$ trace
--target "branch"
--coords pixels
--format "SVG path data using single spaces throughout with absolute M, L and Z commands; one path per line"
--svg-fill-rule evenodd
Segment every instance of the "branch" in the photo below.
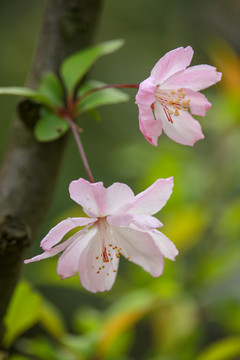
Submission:
M 13 125 L 10 144 L 2 168 L 0 176 L 0 297 L 0 339 L 3 333 L 3 319 L 13 291 L 18 280 L 25 252 L 32 240 L 47 210 L 52 198 L 63 153 L 66 143 L 66 136 L 49 143 L 40 143 L 35 140 L 32 134 L 31 128 L 18 118 L 15 118 Z M 101 8 L 101 0 L 48 0 L 35 59 L 27 83 L 29 87 L 36 88 L 43 74 L 47 71 L 57 72 L 60 64 L 66 56 L 90 44 L 98 22 Z

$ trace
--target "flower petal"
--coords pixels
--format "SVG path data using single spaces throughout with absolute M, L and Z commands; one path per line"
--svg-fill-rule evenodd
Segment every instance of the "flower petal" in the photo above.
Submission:
M 57 270 L 57 274 L 61 276 L 62 279 L 64 279 L 75 275 L 78 270 L 78 266 L 80 257 L 84 250 L 89 244 L 91 240 L 95 236 L 96 236 L 97 231 L 96 227 L 94 227 L 84 233 L 79 234 L 79 233 L 75 234 L 75 240 L 63 253 L 60 257 L 58 261 Z
M 170 89 L 185 88 L 191 89 L 197 91 L 199 91 L 209 87 L 221 80 L 222 73 L 216 71 L 216 68 L 209 65 L 197 65 L 188 68 L 184 70 L 177 73 L 170 78 L 165 81 L 164 84 L 161 84 L 161 87 Z
M 102 252 L 100 239 L 98 233 L 90 240 L 90 241 L 81 254 L 79 260 L 78 268 L 79 276 L 82 285 L 85 289 L 94 293 L 109 290 L 111 289 L 115 281 L 118 268 L 119 259 L 115 255 L 115 254 L 111 248 L 108 248 L 108 252 L 112 252 L 109 257 L 110 257 L 109 262 L 103 262 L 100 256 L 101 251 Z
M 154 77 L 157 84 L 161 84 L 172 75 L 179 71 L 184 70 L 191 62 L 193 55 L 193 49 L 189 46 L 185 47 L 187 48 L 180 47 L 171 51 L 167 53 L 158 61 L 154 67 L 151 72 L 151 76 Z
M 73 237 L 71 237 L 64 242 L 56 246 L 48 251 L 45 251 L 45 252 L 30 259 L 25 260 L 24 263 L 26 264 L 28 263 L 37 261 L 52 257 L 54 256 L 65 249 L 70 244 L 74 241 Z
M 105 189 L 102 182 L 92 183 L 82 178 L 71 182 L 69 188 L 70 195 L 71 199 L 78 203 L 78 204 L 82 206 L 85 213 L 92 217 L 97 217 L 101 216 L 101 212 L 103 208 L 104 200 Z
M 133 220 L 134 215 L 126 213 L 122 213 L 124 214 L 111 215 L 107 217 L 107 221 L 109 225 L 114 226 L 128 226 Z
M 138 226 L 139 228 L 144 229 L 153 229 L 162 227 L 163 225 L 157 218 L 149 215 L 136 214 L 138 215 L 134 215 L 133 218 L 132 223 Z
M 149 272 L 152 276 L 157 277 L 161 275 L 163 271 L 164 265 L 164 260 L 162 255 L 151 234 L 151 231 L 144 231 L 132 226 L 130 227 L 116 227 L 112 229 L 115 235 L 115 240 L 122 249 L 123 255 L 132 262 L 141 266 L 145 271 Z
M 153 105 L 151 104 L 155 102 L 155 97 L 156 83 L 152 81 L 155 80 L 151 77 L 147 78 L 147 79 L 140 83 L 138 91 L 136 97 L 136 103 L 138 103 L 148 105 Z
M 50 230 L 48 234 L 44 237 L 40 244 L 40 246 L 44 249 L 42 250 L 48 251 L 56 244 L 60 241 L 61 241 L 65 234 L 67 234 L 69 231 L 78 226 L 84 226 L 93 222 L 97 220 L 96 219 L 84 218 L 68 218 L 62 221 Z
M 70 195 L 71 198 L 83 207 L 84 212 L 90 216 L 95 217 L 100 217 L 115 213 L 127 202 L 134 198 L 134 194 L 130 188 L 125 184 L 120 183 L 116 183 L 105 189 L 102 182 L 95 183 L 91 183 L 81 178 L 78 180 L 72 181 L 69 187 Z
M 129 186 L 125 184 L 121 183 L 114 183 L 106 189 L 105 208 L 104 215 L 115 214 L 121 211 L 122 208 L 125 207 L 126 203 L 132 202 L 133 201 L 135 196 L 133 192 Z
M 163 256 L 171 260 L 175 260 L 175 258 L 178 254 L 178 251 L 173 242 L 168 239 L 164 234 L 157 230 L 153 230 L 152 235 L 155 241 L 156 246 L 157 245 Z
M 162 123 L 160 119 L 155 120 L 150 106 L 146 105 L 138 104 L 139 110 L 139 124 L 140 130 L 148 142 L 150 142 L 152 145 L 157 146 L 158 138 L 161 135 L 162 131 Z
M 141 215 L 136 215 L 128 213 L 123 213 L 125 214 L 120 214 L 106 217 L 108 222 L 110 226 L 127 226 L 131 224 L 135 224 L 138 226 L 143 229 L 154 229 L 163 226 L 163 224 L 156 218 L 152 216 L 148 215 L 144 215 L 140 214 Z
M 153 184 L 144 191 L 140 193 L 135 197 L 135 201 L 132 203 L 128 213 L 135 214 L 139 214 L 152 215 L 158 212 L 166 203 L 170 196 L 172 192 L 173 184 L 173 177 L 165 179 L 159 179 Z
M 201 127 L 198 121 L 197 121 L 186 111 L 180 111 L 180 116 L 171 115 L 173 123 L 169 122 L 160 105 L 157 107 L 156 105 L 156 111 L 161 112 L 161 116 L 163 124 L 163 129 L 167 136 L 173 140 L 181 144 L 186 145 L 192 146 L 199 140 L 204 138 Z
M 211 104 L 204 95 L 198 92 L 183 88 L 185 89 L 183 89 L 186 94 L 186 98 L 190 100 L 190 109 L 192 114 L 200 116 L 204 116 L 206 115 L 206 111 L 211 107 Z

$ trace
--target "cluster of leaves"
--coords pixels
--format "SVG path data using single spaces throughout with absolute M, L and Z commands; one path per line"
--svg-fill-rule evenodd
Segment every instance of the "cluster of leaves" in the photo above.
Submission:
M 92 92 L 91 90 L 103 87 L 107 85 L 98 81 L 83 81 L 86 74 L 92 66 L 101 56 L 113 53 L 123 45 L 123 40 L 113 40 L 90 47 L 72 55 L 63 62 L 60 68 L 60 79 L 52 72 L 45 74 L 40 83 L 38 90 L 34 90 L 23 87 L 6 87 L 0 88 L 0 95 L 15 95 L 31 99 L 43 105 L 41 112 L 41 118 L 37 122 L 34 129 L 34 135 L 38 141 L 52 141 L 64 135 L 69 130 L 69 124 L 67 121 L 67 116 L 71 116 L 72 120 L 76 120 L 81 114 L 87 112 L 94 118 L 99 118 L 96 108 L 104 105 L 124 102 L 128 100 L 128 95 L 117 89 L 112 88 L 108 88 Z

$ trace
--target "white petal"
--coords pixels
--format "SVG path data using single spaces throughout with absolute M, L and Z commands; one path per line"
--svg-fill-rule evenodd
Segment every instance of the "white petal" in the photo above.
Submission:
M 107 188 L 104 187 L 102 182 L 95 183 L 91 183 L 85 180 L 80 178 L 80 180 L 72 181 L 69 187 L 70 195 L 71 198 L 83 207 L 85 213 L 92 217 L 102 217 L 107 215 L 116 213 L 125 203 L 130 201 L 134 198 L 134 194 L 130 188 L 125 184 L 119 183 L 115 183 Z
M 24 263 L 26 264 L 32 262 L 38 261 L 55 256 L 57 254 L 60 252 L 61 252 L 75 240 L 73 239 L 75 238 L 71 237 L 64 242 L 58 245 L 53 248 L 52 247 L 49 251 L 45 251 L 45 252 L 30 259 L 25 260 Z
M 130 261 L 141 266 L 145 271 L 149 272 L 152 276 L 157 277 L 161 275 L 163 271 L 164 265 L 164 260 L 162 255 L 151 234 L 151 231 L 144 231 L 131 226 L 132 227 L 119 227 L 113 228 L 115 240 L 122 249 L 123 255 Z
M 163 129 L 166 135 L 173 140 L 181 144 L 186 145 L 192 146 L 199 140 L 204 138 L 199 122 L 194 119 L 187 111 L 182 111 L 181 109 L 179 116 L 171 115 L 173 122 L 169 122 L 163 110 L 158 103 L 156 107 L 158 113 L 162 112 L 161 117 L 163 125 Z
M 69 231 L 78 226 L 84 226 L 91 223 L 95 221 L 95 219 L 91 219 L 86 217 L 87 218 L 68 218 L 62 221 L 50 230 L 48 234 L 44 237 L 40 244 L 40 246 L 44 249 L 42 250 L 48 251 L 56 244 L 62 240 L 62 239 Z
M 79 263 L 78 267 L 79 277 L 82 285 L 85 289 L 94 293 L 98 292 L 102 292 L 111 289 L 115 281 L 118 268 L 119 259 L 115 256 L 115 252 L 110 248 L 107 249 L 107 253 L 110 254 L 109 258 L 109 262 L 103 262 L 102 257 L 101 259 L 102 247 L 101 241 L 99 238 L 99 232 L 91 240 L 88 245 L 83 251 L 79 259 Z M 110 238 L 109 241 L 114 242 Z
M 163 226 L 163 225 L 157 218 L 150 215 L 146 215 L 138 214 L 139 215 L 134 215 L 132 223 L 135 224 L 142 229 L 153 229 L 158 228 Z
M 78 270 L 78 266 L 80 257 L 84 250 L 89 244 L 90 240 L 96 235 L 97 231 L 96 227 L 94 227 L 90 229 L 90 230 L 82 232 L 82 231 L 74 235 L 75 239 L 75 240 L 63 253 L 60 257 L 58 261 L 57 270 L 57 274 L 61 276 L 62 279 L 64 279 L 72 276 L 75 275 Z
M 173 184 L 173 177 L 165 179 L 159 179 L 153 184 L 144 191 L 140 193 L 135 197 L 135 201 L 132 203 L 131 208 L 127 211 L 132 214 L 139 214 L 152 215 L 159 211 L 166 203 L 170 196 L 172 192 Z
M 85 213 L 92 217 L 97 217 L 101 216 L 102 209 L 104 205 L 104 199 L 105 189 L 102 182 L 92 183 L 82 178 L 71 182 L 69 187 L 70 197 L 76 202 L 82 206 Z
M 168 239 L 164 234 L 156 230 L 155 229 L 152 233 L 152 235 L 155 241 L 155 245 L 156 244 L 163 255 L 165 257 L 171 260 L 175 260 L 175 258 L 178 254 L 178 251 L 173 242 Z
M 105 207 L 104 211 L 104 215 L 112 215 L 117 213 L 121 211 L 121 210 L 125 205 L 125 204 L 130 202 L 134 200 L 134 194 L 130 187 L 128 185 L 121 183 L 114 183 L 106 189 Z

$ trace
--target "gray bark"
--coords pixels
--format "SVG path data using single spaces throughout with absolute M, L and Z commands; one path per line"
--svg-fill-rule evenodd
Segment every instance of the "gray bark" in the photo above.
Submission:
M 0 339 L 4 331 L 3 320 L 14 289 L 18 280 L 26 248 L 29 247 L 50 203 L 55 186 L 66 142 L 66 136 L 56 141 L 48 143 L 38 143 L 32 135 L 31 126 L 27 126 L 25 122 L 16 117 L 13 123 L 10 144 L 0 174 Z M 27 87 L 36 88 L 43 74 L 48 71 L 58 72 L 59 65 L 66 56 L 83 48 L 91 43 L 99 18 L 101 7 L 101 0 L 48 0 L 47 4 L 36 54 L 27 82 Z M 29 117 L 27 113 L 28 106 L 23 106 L 20 111 L 24 120 L 24 114 Z

